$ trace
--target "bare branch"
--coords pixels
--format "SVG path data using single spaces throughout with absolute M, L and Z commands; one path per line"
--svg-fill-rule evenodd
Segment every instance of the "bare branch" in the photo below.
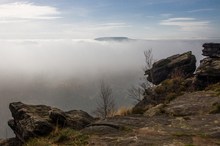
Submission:
M 152 53 L 152 49 L 150 49 L 145 51 L 144 50 L 145 62 L 145 70 L 147 70 L 151 68 L 152 68 L 152 66 L 154 62 Z
M 132 87 L 128 89 L 128 96 L 132 99 L 133 99 L 137 102 L 141 101 L 143 98 L 144 88 L 141 88 L 139 85 L 138 87 L 132 86 Z
M 96 116 L 100 117 L 105 118 L 111 115 L 115 109 L 115 102 L 112 95 L 112 88 L 102 80 L 100 85 L 99 100 L 97 102 L 97 107 L 95 111 L 93 112 L 97 115 Z
M 140 83 L 136 86 L 132 86 L 132 87 L 128 89 L 128 95 L 131 99 L 135 100 L 135 104 L 136 103 L 140 101 L 144 98 L 144 97 L 143 93 L 144 95 L 145 89 L 146 89 L 153 86 L 153 84 L 147 80 L 147 77 L 145 76 L 140 79 Z M 145 65 L 143 70 L 145 71 L 151 69 L 153 65 L 154 62 L 152 53 L 152 49 L 150 49 L 145 51 L 144 50 L 145 61 Z

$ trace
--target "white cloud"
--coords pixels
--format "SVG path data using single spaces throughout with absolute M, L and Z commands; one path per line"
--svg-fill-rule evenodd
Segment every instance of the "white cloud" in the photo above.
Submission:
M 125 23 L 119 23 L 121 22 L 117 23 L 118 22 L 114 23 L 115 22 L 111 23 L 106 23 L 95 26 L 94 27 L 94 28 L 99 29 L 108 29 L 123 28 L 130 27 L 132 26 Z
M 173 26 L 181 27 L 180 28 L 181 30 L 188 31 L 194 31 L 203 29 L 208 28 L 209 28 L 209 26 L 210 22 L 208 21 L 200 21 L 194 18 L 182 17 L 180 18 L 171 18 L 164 20 L 163 19 L 160 23 L 160 25 Z
M 174 14 L 168 13 L 164 13 L 160 15 L 163 17 L 170 17 Z
M 208 11 L 212 11 L 215 10 L 211 8 L 208 8 L 204 9 L 198 9 L 187 11 L 187 12 L 191 13 L 204 12 Z
M 49 6 L 42 6 L 36 5 L 32 3 L 24 2 L 15 2 L 17 3 L 0 4 L 0 22 L 6 23 L 7 22 L 15 22 L 23 20 L 40 19 L 47 20 L 59 18 L 59 17 L 56 16 L 60 14 L 60 13 L 57 9 L 57 8 Z

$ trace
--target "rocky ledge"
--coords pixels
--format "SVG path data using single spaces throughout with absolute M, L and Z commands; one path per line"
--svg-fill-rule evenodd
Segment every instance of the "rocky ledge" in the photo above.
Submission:
M 171 146 L 199 145 L 200 146 L 204 145 L 217 146 L 220 144 L 220 112 L 219 108 L 220 102 L 219 92 L 211 91 L 201 91 L 190 93 L 186 93 L 183 95 L 176 98 L 169 103 L 162 106 L 156 106 L 146 111 L 143 115 L 137 114 L 132 114 L 125 116 L 117 116 L 101 120 L 95 120 L 86 114 L 79 112 L 81 114 L 73 114 L 71 118 L 66 120 L 66 122 L 73 122 L 73 119 L 85 119 L 78 123 L 78 120 L 75 120 L 75 124 L 80 127 L 76 129 L 81 133 L 88 136 L 84 145 L 109 146 L 115 145 L 122 146 L 127 145 L 138 146 L 142 145 L 145 146 L 149 146 L 153 145 L 158 146 L 164 145 Z M 41 105 L 28 105 L 21 103 L 12 103 L 11 106 L 18 106 L 23 108 L 17 108 L 14 114 L 14 119 L 16 124 L 16 128 L 12 128 L 16 134 L 16 138 L 15 138 L 0 142 L 0 146 L 13 146 L 16 142 L 16 146 L 22 143 L 26 143 L 27 138 L 41 137 L 45 134 L 48 134 L 55 126 L 53 118 L 50 118 L 50 107 Z M 63 121 L 64 117 L 69 117 L 64 112 L 62 117 L 55 119 L 58 121 Z M 45 125 L 49 126 L 49 131 L 46 131 Z M 77 126 L 69 125 L 74 130 Z M 57 143 L 52 144 L 53 145 L 63 145 L 59 143 Z M 30 127 L 30 121 L 34 122 Z M 39 129 L 43 130 L 39 133 Z M 64 122 L 61 122 L 63 127 Z M 17 113 L 20 113 L 18 117 Z M 44 123 L 42 125 L 38 123 Z M 20 128 L 20 131 L 16 130 Z
M 9 120 L 8 124 L 14 132 L 16 136 L 16 137 L 20 142 L 24 143 L 30 139 L 30 138 L 48 135 L 50 133 L 58 126 L 63 127 L 61 128 L 68 127 L 77 130 L 79 130 L 83 128 L 87 125 L 94 121 L 94 118 L 85 112 L 80 110 L 74 110 L 66 112 L 63 111 L 59 109 L 50 107 L 51 106 L 39 105 L 28 105 L 20 102 L 10 103 L 9 107 L 12 114 L 13 119 Z
M 216 109 L 217 105 L 220 105 L 220 97 L 216 96 L 216 92 L 210 91 L 197 91 L 199 92 L 187 93 L 177 98 L 169 103 L 162 106 L 156 106 L 148 110 L 142 115 L 117 116 L 100 121 L 97 121 L 83 129 L 82 132 L 91 135 L 89 142 L 88 140 L 89 145 L 117 145 L 122 146 L 126 145 L 137 146 L 160 146 L 164 145 L 169 146 L 184 146 L 188 145 L 203 146 L 203 145 L 210 146 L 216 146 L 220 144 L 220 111 L 217 112 Z

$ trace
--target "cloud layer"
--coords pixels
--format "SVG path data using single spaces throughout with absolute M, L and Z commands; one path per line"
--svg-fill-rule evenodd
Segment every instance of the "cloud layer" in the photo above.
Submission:
M 210 22 L 208 21 L 202 21 L 195 19 L 197 18 L 184 17 L 180 17 L 178 18 L 171 18 L 164 20 L 163 19 L 160 23 L 160 25 L 172 26 L 176 26 L 180 28 L 181 30 L 186 31 L 193 31 L 205 29 L 209 28 L 209 26 Z
M 47 20 L 59 18 L 58 16 L 60 13 L 57 9 L 57 8 L 50 6 L 44 6 L 36 5 L 32 3 L 24 2 L 18 2 L 14 3 L 2 4 L 0 6 L 0 22 L 3 23 L 20 21 L 27 20 L 35 19 L 40 19 Z

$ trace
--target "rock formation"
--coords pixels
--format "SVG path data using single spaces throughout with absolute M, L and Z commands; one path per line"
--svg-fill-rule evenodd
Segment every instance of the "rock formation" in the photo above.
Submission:
M 203 52 L 202 55 L 211 57 L 212 58 L 216 58 L 214 57 L 220 58 L 220 43 L 207 43 L 203 44 L 204 49 L 201 51 Z
M 164 102 L 166 101 L 166 97 L 165 92 L 172 92 L 170 91 L 164 91 L 167 90 L 159 91 L 164 93 L 159 93 L 155 92 L 157 87 L 158 90 L 160 87 L 164 88 L 168 85 L 161 85 L 164 81 L 168 79 L 175 78 L 176 76 L 180 76 L 184 78 L 185 78 L 183 83 L 181 83 L 177 80 L 178 81 L 173 80 L 169 83 L 173 83 L 178 85 L 176 87 L 170 87 L 172 88 L 176 88 L 180 86 L 179 84 L 181 84 L 182 84 L 181 90 L 180 92 L 184 90 L 188 90 L 192 81 L 193 80 L 188 77 L 192 77 L 194 72 L 196 68 L 196 59 L 194 55 L 192 55 L 192 52 L 186 52 L 186 53 L 174 55 L 164 59 L 158 61 L 153 64 L 153 67 L 145 72 L 145 75 L 147 75 L 147 80 L 157 85 L 156 87 L 152 88 L 145 89 L 144 98 L 144 99 L 134 106 L 133 111 L 133 112 L 138 113 L 143 113 L 151 107 Z M 183 90 L 182 87 L 187 87 Z M 178 92 L 179 90 L 180 89 L 176 90 Z M 176 89 L 171 89 L 174 90 Z
M 9 107 L 11 111 L 12 115 L 14 119 L 13 120 L 9 120 L 8 124 L 14 132 L 17 138 L 22 142 L 24 142 L 33 137 L 44 136 L 50 133 L 57 126 L 65 127 L 69 127 L 78 130 L 83 128 L 87 125 L 94 121 L 94 120 L 95 119 L 85 112 L 79 110 L 75 110 L 67 112 L 64 112 L 58 109 L 43 105 L 27 105 L 20 102 L 10 103 Z
M 203 45 L 204 49 L 202 51 L 204 56 L 209 56 L 200 61 L 200 65 L 196 71 L 197 82 L 198 86 L 199 84 L 205 86 L 208 84 L 212 83 L 216 83 L 220 81 L 220 44 L 218 43 L 207 43 Z
M 180 54 L 174 55 L 165 59 L 160 60 L 154 63 L 152 68 L 146 71 L 145 73 L 148 77 L 147 76 L 148 81 L 149 81 L 156 85 L 160 84 L 160 83 L 166 79 L 167 79 L 171 78 L 173 74 L 177 73 L 181 73 L 186 76 L 188 76 L 192 75 L 196 68 L 196 59 L 194 55 L 193 56 L 191 51 L 183 54 Z

